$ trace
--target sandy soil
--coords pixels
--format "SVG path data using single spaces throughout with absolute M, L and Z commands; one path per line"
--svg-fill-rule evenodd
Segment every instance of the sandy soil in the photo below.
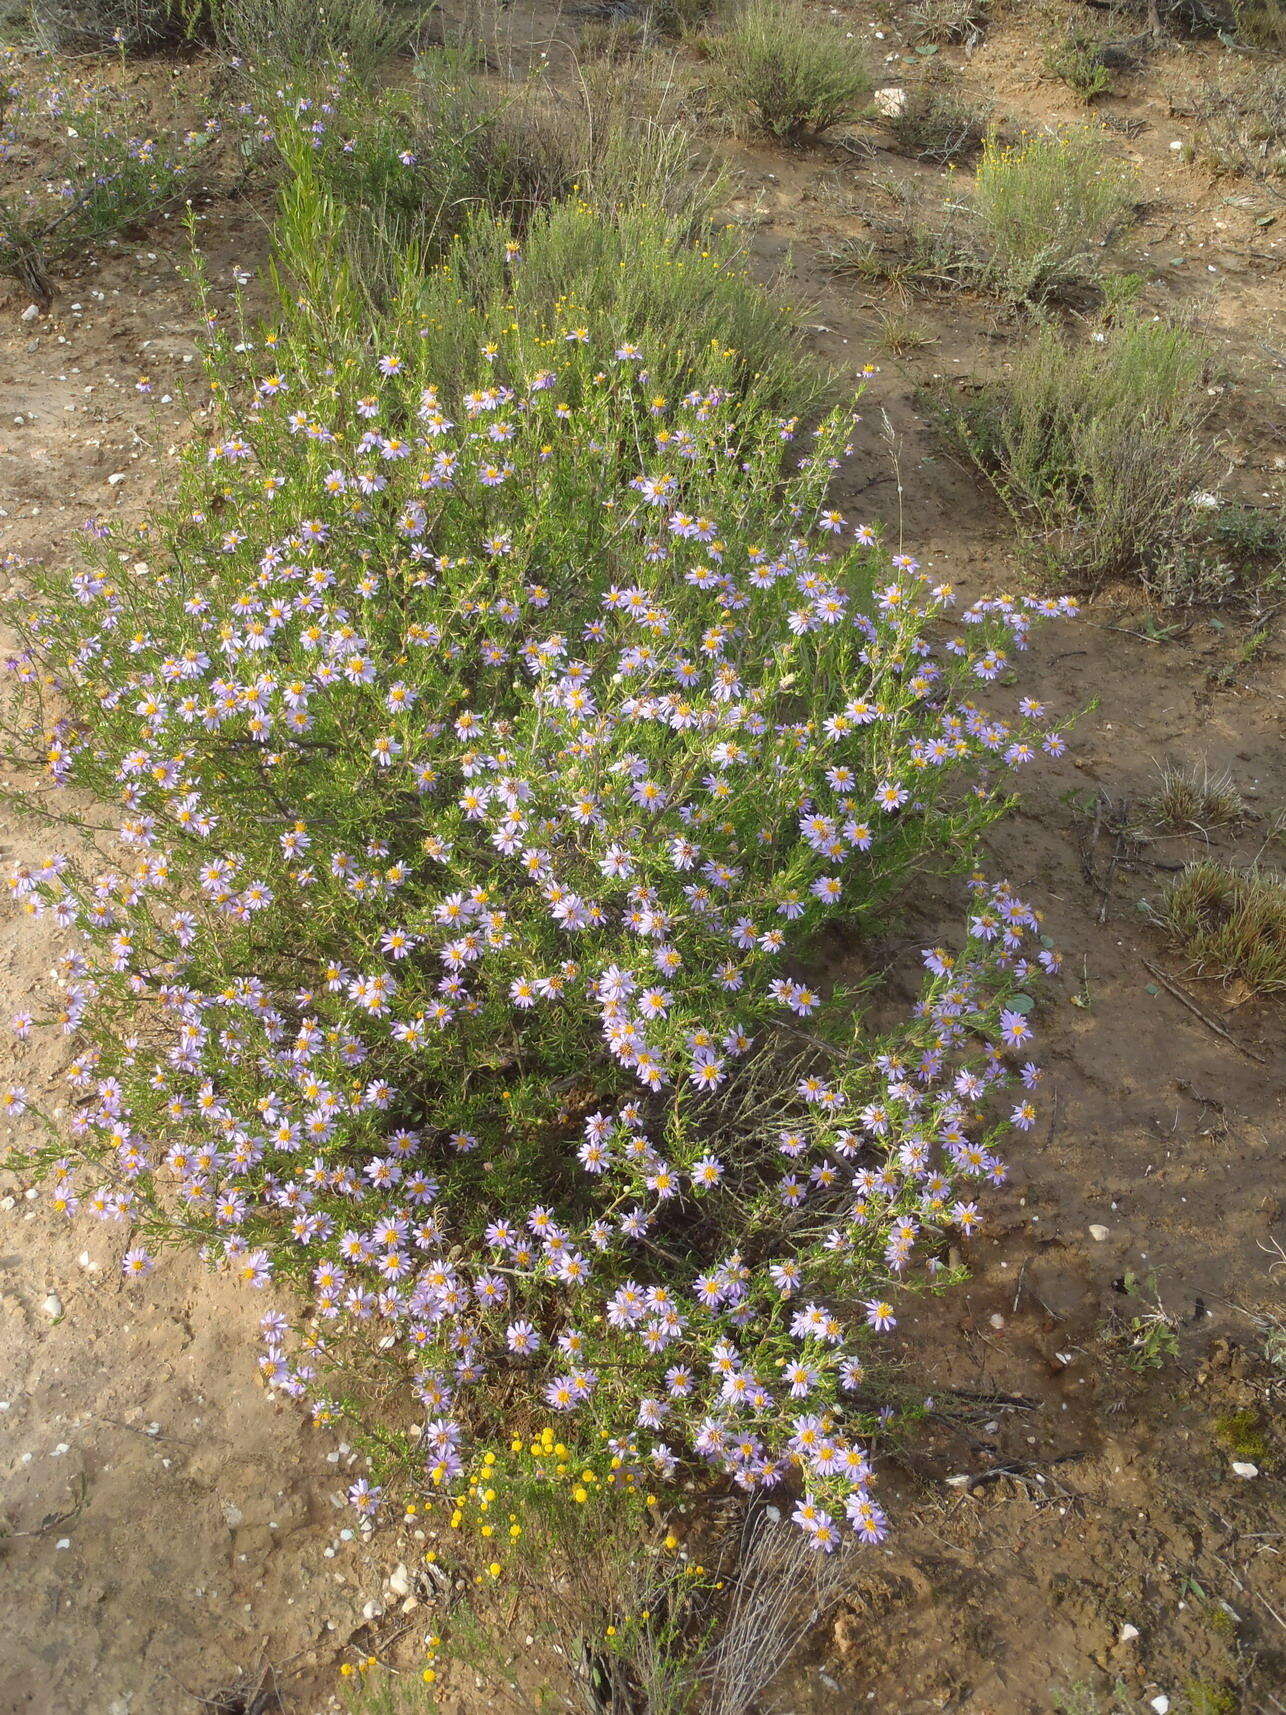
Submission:
M 1140 1710 L 1161 1696 L 1178 1712 L 1286 1710 L 1286 1642 L 1280 1381 L 1261 1356 L 1270 1318 L 1282 1316 L 1286 1039 L 1281 1012 L 1189 978 L 1148 927 L 1142 904 L 1197 842 L 1128 840 L 1163 758 L 1230 766 L 1254 816 L 1217 849 L 1248 860 L 1286 800 L 1282 614 L 1149 616 L 1138 593 L 1114 591 L 1040 640 L 1029 675 L 1057 707 L 1092 703 L 1068 760 L 1035 776 L 1022 810 L 995 836 L 995 862 L 1040 899 L 1072 975 L 1045 1042 L 1052 1091 L 1043 1128 L 1011 1152 L 1014 1173 L 972 1255 L 973 1284 L 904 1332 L 908 1370 L 934 1393 L 936 1413 L 885 1479 L 901 1526 L 891 1547 L 861 1563 L 850 1596 L 779 1688 L 781 1706 L 812 1715 L 870 1708 L 884 1715 L 1041 1715 L 1078 1685 Z M 362 1615 L 408 1544 L 338 1540 L 350 1519 L 333 1504 L 349 1455 L 266 1400 L 254 1373 L 258 1303 L 172 1258 L 144 1297 L 120 1287 L 111 1233 L 60 1225 L 12 1184 L 0 1204 L 0 1711 L 37 1715 L 167 1715 L 271 1664 L 291 1711 L 327 1707 L 336 1664 L 355 1639 L 377 1646 L 397 1628 Z M 1008 583 L 1018 567 L 1012 533 L 974 478 L 951 463 L 915 407 L 916 388 L 935 375 L 994 373 L 1016 331 L 990 306 L 969 298 L 914 300 L 909 309 L 936 342 L 904 360 L 880 351 L 880 313 L 898 307 L 888 294 L 837 282 L 824 255 L 878 206 L 877 177 L 926 180 L 931 171 L 880 151 L 865 161 L 835 146 L 802 151 L 738 148 L 738 202 L 757 260 L 814 304 L 817 348 L 842 367 L 877 361 L 847 510 L 884 519 L 941 572 L 975 589 Z M 23 555 L 71 555 L 81 519 L 110 508 L 142 514 L 184 429 L 194 321 L 175 273 L 179 236 L 161 232 L 65 279 L 51 314 L 23 322 L 20 297 L 0 308 L 0 545 Z M 1102 110 L 1143 126 L 1120 147 L 1139 167 L 1148 206 L 1126 249 L 1153 273 L 1144 302 L 1194 314 L 1219 339 L 1230 369 L 1221 409 L 1234 488 L 1255 498 L 1281 484 L 1286 225 L 1260 228 L 1268 193 L 1185 166 L 1170 145 L 1190 135 L 1183 97 L 1197 60 L 1165 55 Z M 1029 25 L 1003 22 L 963 69 L 1023 124 L 1080 117 L 1066 91 L 1042 76 Z M 0 921 L 0 1018 L 24 1005 L 55 951 L 39 927 L 13 915 Z M 260 261 L 263 227 L 250 207 L 212 209 L 203 244 L 216 282 Z M 1178 1351 L 1155 1369 L 1131 1367 L 1129 1323 L 1156 1300 L 1174 1322 Z M 1249 1412 L 1269 1438 L 1255 1478 L 1237 1477 L 1231 1421 Z M 47 1047 L 18 1045 L 4 1074 L 36 1086 L 58 1069 Z M 894 49 L 888 23 L 857 3 L 839 8 L 879 55 Z M 47 849 L 45 831 L 0 826 L 6 863 Z M 926 897 L 909 916 L 900 944 L 921 946 L 944 901 Z M 482 1709 L 462 1686 L 451 1707 Z

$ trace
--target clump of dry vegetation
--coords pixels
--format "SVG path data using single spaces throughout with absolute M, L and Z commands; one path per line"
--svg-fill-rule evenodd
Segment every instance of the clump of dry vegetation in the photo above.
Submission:
M 1279 0 L 1233 0 L 1236 31 L 1243 39 L 1259 47 L 1280 52 L 1286 52 L 1286 11 Z
M 1211 446 L 1203 427 L 1211 410 L 1205 380 L 1210 354 L 1202 341 L 1188 330 L 1134 312 L 1098 327 L 1087 341 L 1071 339 L 1045 324 L 1015 349 L 1008 374 L 947 408 L 946 421 L 958 443 L 987 475 L 1016 520 L 1057 569 L 1092 582 L 1112 573 L 1147 573 L 1175 542 L 1186 540 L 1192 529 L 1191 493 L 1208 470 Z
M 794 139 L 818 135 L 861 116 L 873 90 L 870 74 L 858 45 L 835 26 L 818 21 L 798 0 L 747 0 L 713 44 L 716 73 L 710 94 L 733 122 L 748 119 L 779 138 Z
M 352 73 L 361 77 L 372 73 L 409 45 L 432 7 L 417 0 L 214 0 L 215 26 L 225 49 L 266 76 L 274 69 L 315 75 L 341 58 Z
M 1158 826 L 1175 830 L 1205 832 L 1211 828 L 1235 824 L 1245 816 L 1245 804 L 1229 770 L 1212 772 L 1207 761 L 1190 765 L 1166 764 L 1161 771 L 1158 787 L 1148 806 Z
M 1223 72 L 1204 83 L 1197 104 L 1193 155 L 1216 172 L 1267 180 L 1286 178 L 1286 66 L 1271 63 L 1264 65 L 1247 65 Z
M 917 0 L 906 8 L 904 24 L 909 41 L 916 44 L 975 44 L 984 34 L 990 22 L 990 0 Z
M 853 241 L 831 255 L 837 270 L 871 278 L 890 278 L 904 287 L 972 287 L 1014 304 L 1036 304 L 1098 283 L 1111 242 L 1130 220 L 1136 202 L 1133 170 L 1117 160 L 1099 130 L 1086 127 L 1063 134 L 1044 133 L 1008 146 L 994 133 L 986 138 L 971 189 L 937 203 L 915 203 L 899 185 L 887 186 L 897 205 L 891 222 L 892 244 Z
M 992 106 L 969 94 L 959 74 L 949 68 L 936 66 L 911 86 L 901 109 L 885 122 L 894 145 L 903 153 L 930 164 L 945 165 L 967 159 L 981 148 L 991 122 Z
M 1160 909 L 1159 920 L 1168 937 L 1185 953 L 1197 975 L 1226 981 L 1239 980 L 1257 995 L 1286 993 L 1286 875 L 1256 869 L 1239 871 L 1211 859 L 1189 865 L 1174 882 Z
M 213 19 L 212 0 L 32 0 L 31 21 L 38 40 L 55 50 L 77 52 L 160 48 L 208 35 Z

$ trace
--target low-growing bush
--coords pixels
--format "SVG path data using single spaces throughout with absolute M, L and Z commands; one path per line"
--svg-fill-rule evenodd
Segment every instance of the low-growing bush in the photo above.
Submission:
M 454 1497 L 488 1441 L 504 1450 L 553 1415 L 571 1449 L 609 1477 L 708 1466 L 747 1492 L 780 1485 L 814 1548 L 884 1535 L 866 1442 L 882 1428 L 875 1362 L 902 1289 L 951 1281 L 950 1235 L 972 1231 L 1004 1130 L 1033 1125 L 1032 988 L 1058 961 L 1015 891 L 975 876 L 959 944 L 925 949 L 923 995 L 908 1022 L 875 1036 L 842 986 L 812 980 L 808 953 L 837 914 L 870 925 L 918 875 L 971 864 L 979 834 L 1006 806 L 1014 772 L 1064 741 L 1034 698 L 1010 710 L 998 684 L 1050 601 L 983 599 L 952 620 L 952 594 L 832 508 L 827 491 L 851 425 L 845 409 L 807 436 L 735 386 L 735 358 L 708 359 L 701 388 L 666 393 L 674 323 L 631 338 L 617 323 L 623 299 L 523 308 L 530 248 L 503 257 L 507 313 L 485 329 L 465 322 L 451 379 L 416 276 L 378 318 L 329 263 L 324 208 L 315 213 L 313 301 L 283 280 L 282 327 L 256 351 L 239 328 L 215 345 L 212 438 L 189 458 L 179 499 L 136 540 L 92 525 L 86 564 L 28 572 L 6 709 L 13 769 L 39 755 L 52 793 L 117 807 L 106 858 L 73 846 L 13 875 L 14 895 L 73 937 L 46 1022 L 71 1036 L 72 1116 L 22 1159 L 46 1174 L 56 1206 L 122 1224 L 127 1277 L 144 1277 L 165 1244 L 191 1242 L 248 1283 L 293 1289 L 300 1344 L 283 1309 L 265 1315 L 265 1380 L 327 1421 L 414 1394 L 416 1423 L 381 1426 L 377 1466 L 351 1489 L 363 1515 L 410 1475 Z
M 1009 148 L 992 135 L 985 141 L 974 183 L 946 200 L 915 200 L 903 187 L 889 186 L 896 202 L 892 220 L 885 223 L 893 242 L 860 241 L 845 247 L 839 259 L 842 269 L 922 288 L 975 288 L 1011 302 L 1038 303 L 1096 283 L 1111 240 L 1132 212 L 1134 175 L 1111 156 L 1100 134 L 1087 130 L 1064 135 L 1041 135 Z
M 858 44 L 832 23 L 817 21 L 801 0 L 746 0 L 713 44 L 717 71 L 714 93 L 719 104 L 735 118 L 751 117 L 755 124 L 778 137 L 794 139 L 819 134 L 860 117 L 869 101 L 873 83 Z
M 687 133 L 663 124 L 638 127 L 632 138 L 610 128 L 583 174 L 582 189 L 565 200 L 523 206 L 488 195 L 407 199 L 405 222 L 372 221 L 371 203 L 332 173 L 330 160 L 347 161 L 341 138 L 317 148 L 306 108 L 281 114 L 276 133 L 293 168 L 276 234 L 280 260 L 326 325 L 341 298 L 353 319 L 380 313 L 399 295 L 424 329 L 442 385 L 455 385 L 474 363 L 476 352 L 518 313 L 532 332 L 564 326 L 573 315 L 654 342 L 658 391 L 727 385 L 776 411 L 799 416 L 826 400 L 830 381 L 805 351 L 798 322 L 748 276 L 734 232 L 709 228 L 708 211 L 719 181 L 693 167 Z M 483 192 L 486 180 L 466 163 L 465 182 Z M 448 152 L 448 171 L 458 157 L 451 143 L 433 143 Z M 404 206 L 390 194 L 380 206 L 397 210 Z M 381 173 L 388 161 L 387 144 L 381 144 Z M 417 163 L 387 170 L 417 172 Z M 437 170 L 430 160 L 424 185 Z M 402 252 L 392 242 L 410 237 Z
M 1254 993 L 1268 995 L 1286 993 L 1286 876 L 1256 869 L 1239 871 L 1210 859 L 1189 865 L 1175 880 L 1158 914 L 1163 930 L 1190 961 L 1195 974 L 1228 982 L 1238 980 Z
M 1106 246 L 1128 220 L 1135 204 L 1134 174 L 1113 155 L 1100 132 L 1087 128 L 1060 135 L 1037 135 L 1012 148 L 988 138 L 977 169 L 972 206 L 978 225 L 984 273 L 992 288 L 1016 300 L 1038 300 L 1099 275 Z
M 1107 42 L 1103 32 L 1082 20 L 1071 22 L 1062 37 L 1053 43 L 1047 51 L 1045 61 L 1046 69 L 1063 82 L 1082 100 L 1088 102 L 1103 94 L 1110 93 L 1114 86 L 1113 73 L 1106 54 Z
M 896 148 L 917 159 L 939 165 L 962 161 L 976 153 L 981 147 L 991 121 L 991 107 L 971 94 L 955 72 L 935 68 L 911 85 L 903 108 L 885 123 Z
M 1190 496 L 1209 469 L 1210 441 L 1203 427 L 1212 409 L 1205 380 L 1210 355 L 1200 338 L 1180 327 L 1129 312 L 1097 329 L 1089 339 L 1069 339 L 1050 326 L 1040 328 L 1014 352 L 1009 373 L 948 410 L 947 420 L 959 443 L 989 477 L 1016 518 L 1060 569 L 1091 580 L 1126 571 L 1147 574 L 1177 542 L 1188 540 L 1194 524 Z
M 443 260 L 452 240 L 480 213 L 501 216 L 520 238 L 537 212 L 576 196 L 610 221 L 620 209 L 648 208 L 693 241 L 705 234 L 727 182 L 717 167 L 703 163 L 691 133 L 665 115 L 625 117 L 616 86 L 582 76 L 583 100 L 570 100 L 536 83 L 501 96 L 434 54 L 417 61 L 417 82 L 405 90 L 372 91 L 343 78 L 319 101 L 310 96 L 279 95 L 271 102 L 268 128 L 295 181 L 307 181 L 336 205 L 353 261 L 376 301 L 391 290 L 410 249 L 425 271 Z

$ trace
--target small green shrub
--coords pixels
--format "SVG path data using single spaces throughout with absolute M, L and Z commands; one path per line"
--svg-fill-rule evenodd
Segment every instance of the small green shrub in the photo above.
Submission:
M 1286 505 L 1251 506 L 1235 503 L 1219 509 L 1213 514 L 1205 533 L 1211 552 L 1230 567 L 1241 582 L 1274 590 L 1286 583 Z
M 1039 300 L 1072 285 L 1097 278 L 1107 244 L 1125 224 L 1134 206 L 1135 184 L 1133 172 L 1113 156 L 1101 132 L 1086 127 L 1060 135 L 1039 135 L 1010 148 L 989 137 L 978 166 L 972 201 L 984 254 L 983 269 L 993 288 L 1016 300 Z
M 1112 157 L 1100 133 L 1084 130 L 1064 135 L 1042 135 L 1008 148 L 993 134 L 986 139 L 973 186 L 945 201 L 915 201 L 904 187 L 889 186 L 897 207 L 888 224 L 895 237 L 891 246 L 860 243 L 846 247 L 845 267 L 871 276 L 891 278 L 905 285 L 976 288 L 1012 302 L 1037 303 L 1097 282 L 1110 241 L 1132 210 L 1134 181 L 1131 171 Z
M 1262 602 L 1277 597 L 1286 586 L 1286 509 L 1281 506 L 1209 505 L 1214 496 L 1195 494 L 1193 514 L 1188 528 L 1171 553 L 1159 561 L 1149 581 L 1154 594 L 1167 606 L 1192 606 L 1237 599 Z M 1241 664 L 1248 662 L 1266 642 L 1265 632 L 1257 630 L 1250 633 L 1242 647 Z
M 570 193 L 588 162 L 589 141 L 579 108 L 546 106 L 524 95 L 507 102 L 467 75 L 452 78 L 435 64 L 408 90 L 371 92 L 348 83 L 329 100 L 333 120 L 318 137 L 304 127 L 309 106 L 293 102 L 281 110 L 273 130 L 295 176 L 316 173 L 320 187 L 342 212 L 365 279 L 376 296 L 390 290 L 405 251 L 414 249 L 425 269 L 435 264 L 474 211 L 502 214 L 521 231 L 537 210 Z
M 1286 876 L 1255 869 L 1240 872 L 1210 859 L 1189 865 L 1173 883 L 1160 911 L 1162 929 L 1191 962 L 1195 974 L 1224 981 L 1240 980 L 1253 992 L 1267 996 L 1286 992 Z
M 1209 468 L 1209 444 L 1201 428 L 1211 409 L 1204 381 L 1209 357 L 1206 346 L 1189 331 L 1134 313 L 1099 328 L 1087 342 L 1068 339 L 1047 324 L 1015 349 L 1009 374 L 946 413 L 952 432 L 992 481 L 1014 515 L 1061 569 L 1092 580 L 1112 572 L 1147 572 L 1173 542 L 1186 539 L 1192 527 L 1191 492 Z
M 1064 35 L 1048 49 L 1045 61 L 1046 69 L 1063 82 L 1082 100 L 1088 102 L 1111 91 L 1114 86 L 1113 74 L 1104 58 L 1104 39 L 1093 27 L 1081 22 L 1071 24 Z
M 903 110 L 885 123 L 895 145 L 900 151 L 931 164 L 944 165 L 966 159 L 981 147 L 991 121 L 991 108 L 968 92 L 958 74 L 946 69 L 934 69 L 910 87 Z
M 381 98 L 352 152 L 343 149 L 344 127 L 318 148 L 309 126 L 310 107 L 283 110 L 275 128 L 291 169 L 276 236 L 282 262 L 311 304 L 324 305 L 345 290 L 377 312 L 397 295 L 412 292 L 440 353 L 437 373 L 443 382 L 463 372 L 477 349 L 516 312 L 533 328 L 549 326 L 578 307 L 587 319 L 603 317 L 625 338 L 657 337 L 657 388 L 687 390 L 709 376 L 790 415 L 800 415 L 828 397 L 828 378 L 804 349 L 799 323 L 748 276 L 734 232 L 709 226 L 721 180 L 695 166 L 689 133 L 663 123 L 555 133 L 534 152 L 519 108 L 483 108 L 481 119 L 426 126 L 424 154 L 403 166 L 396 145 L 406 139 Z
M 748 0 L 714 43 L 716 68 L 715 99 L 736 119 L 750 114 L 756 124 L 778 137 L 794 139 L 820 133 L 857 118 L 866 107 L 873 85 L 859 46 L 832 24 L 817 22 L 801 0 Z

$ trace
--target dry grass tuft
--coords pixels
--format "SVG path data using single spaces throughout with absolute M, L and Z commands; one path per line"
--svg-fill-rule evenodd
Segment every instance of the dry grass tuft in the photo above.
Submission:
M 904 26 L 909 40 L 914 44 L 973 45 L 983 36 L 990 22 L 990 0 L 917 0 L 905 10 Z
M 1238 871 L 1211 859 L 1189 865 L 1177 878 L 1162 905 L 1158 920 L 1169 938 L 1188 956 L 1195 974 L 1228 982 L 1238 980 L 1256 995 L 1286 994 L 1286 876 L 1257 869 Z
M 1244 41 L 1271 51 L 1286 53 L 1286 10 L 1279 0 L 1233 0 L 1237 33 Z
M 902 308 L 881 312 L 879 316 L 881 345 L 892 354 L 902 356 L 923 350 L 938 343 L 937 336 L 922 323 L 915 320 Z
M 1203 833 L 1212 828 L 1234 824 L 1245 817 L 1246 806 L 1229 770 L 1212 773 L 1207 762 L 1185 766 L 1168 763 L 1161 771 L 1158 789 L 1149 801 L 1148 808 L 1160 826 L 1173 829 L 1196 830 Z

